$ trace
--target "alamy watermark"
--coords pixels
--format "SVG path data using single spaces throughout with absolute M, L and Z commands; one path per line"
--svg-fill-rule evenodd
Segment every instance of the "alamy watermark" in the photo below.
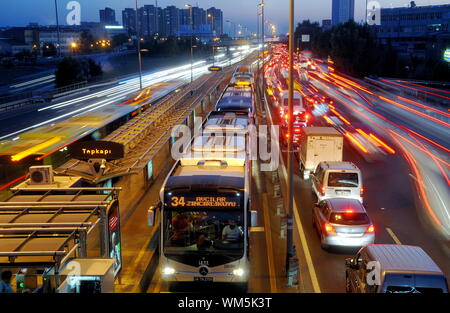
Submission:
M 81 4 L 77 1 L 69 1 L 66 6 L 66 10 L 70 10 L 66 17 L 67 26 L 68 25 L 75 25 L 79 26 L 81 23 Z

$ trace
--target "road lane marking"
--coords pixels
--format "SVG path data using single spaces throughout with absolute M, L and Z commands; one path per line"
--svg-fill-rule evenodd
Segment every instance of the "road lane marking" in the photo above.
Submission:
M 386 230 L 396 244 L 400 245 L 402 244 L 398 238 L 392 230 L 393 229 L 391 229 L 388 227 L 386 227 Z
M 268 257 L 269 275 L 269 279 L 271 291 L 271 293 L 275 293 L 277 289 L 276 285 L 275 276 L 276 278 L 275 267 L 273 257 L 273 250 L 271 233 L 270 222 L 269 211 L 268 213 L 269 208 L 267 198 L 267 194 L 263 194 L 263 199 L 264 224 L 267 226 L 268 230 L 265 234 L 266 239 L 266 243 L 268 251 Z
M 320 287 L 313 263 L 309 247 L 306 238 L 302 224 L 298 213 L 298 209 L 295 201 L 293 201 L 294 215 L 295 220 L 297 228 L 297 232 L 299 233 L 303 251 L 306 259 L 309 272 L 313 287 L 315 293 L 321 293 Z M 279 151 L 280 157 L 280 161 L 282 165 L 284 178 L 287 185 L 287 171 L 284 162 L 282 154 L 279 148 L 279 142 L 277 142 L 277 146 Z M 271 112 L 268 106 L 267 100 L 265 96 L 265 92 L 263 89 L 264 102 L 266 111 L 268 114 L 272 125 L 274 125 Z

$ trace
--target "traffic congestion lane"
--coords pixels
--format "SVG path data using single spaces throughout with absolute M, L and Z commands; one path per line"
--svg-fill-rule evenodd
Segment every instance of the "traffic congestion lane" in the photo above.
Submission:
M 363 172 L 366 186 L 366 197 L 371 200 L 367 204 L 374 207 L 368 209 L 374 213 L 383 224 L 386 231 L 393 240 L 405 244 L 419 245 L 426 251 L 441 268 L 448 278 L 450 274 L 449 258 L 450 256 L 450 247 L 449 242 L 442 237 L 440 233 L 436 232 L 432 221 L 426 211 L 421 204 L 414 189 L 414 184 L 417 179 L 406 162 L 404 157 L 401 153 L 385 156 L 381 162 L 376 162 L 372 163 L 362 162 L 358 165 Z M 337 104 L 344 114 L 350 115 L 350 110 L 338 100 Z M 361 155 L 358 152 L 355 157 L 362 159 Z M 391 141 L 389 144 L 395 147 Z M 400 152 L 400 149 L 395 149 Z
M 399 243 L 420 245 L 427 251 L 448 276 L 448 258 L 439 241 L 434 237 L 430 237 L 429 230 L 415 210 L 414 195 L 408 169 L 403 159 L 399 156 L 388 156 L 380 162 L 368 163 L 353 147 L 346 143 L 344 153 L 344 160 L 354 162 L 363 171 L 364 186 L 366 190 L 364 199 L 366 208 L 376 227 L 376 238 L 375 243 Z M 322 292 L 345 292 L 345 258 L 354 256 L 356 250 L 336 252 L 338 251 L 327 252 L 321 249 L 319 237 L 312 225 L 312 208 L 316 200 L 312 193 L 310 182 L 301 180 L 299 175 L 298 158 L 294 168 L 295 199 L 306 235 L 320 286 Z

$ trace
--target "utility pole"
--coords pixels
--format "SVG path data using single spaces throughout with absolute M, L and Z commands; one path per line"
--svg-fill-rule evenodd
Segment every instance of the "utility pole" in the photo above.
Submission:
M 263 93 L 264 95 L 266 91 L 265 82 L 265 76 L 264 78 L 265 72 L 264 70 L 265 66 L 265 32 L 264 25 L 265 20 L 264 9 L 264 0 L 262 0 L 261 6 L 262 8 L 262 59 L 262 70 L 263 88 Z
M 136 20 L 136 26 L 137 46 L 138 61 L 139 69 L 139 75 L 140 89 L 142 89 L 143 88 L 142 83 L 142 67 L 141 50 L 140 41 L 141 41 L 139 28 L 138 17 L 138 0 L 135 0 L 136 12 L 136 16 L 135 14 Z
M 57 30 L 57 54 L 59 58 L 61 56 L 61 52 L 60 35 L 59 20 L 58 15 L 58 11 L 57 0 L 54 1 L 55 5 L 56 22 Z
M 213 67 L 215 64 L 215 48 L 214 44 L 215 40 L 215 30 L 214 19 L 214 15 L 215 14 L 211 13 L 207 15 L 207 17 L 212 19 L 211 28 L 211 32 L 213 36 L 212 44 L 213 56 Z
M 288 196 L 287 225 L 287 246 L 286 269 L 288 281 L 288 286 L 292 287 L 298 285 L 298 261 L 295 255 L 295 248 L 293 244 L 293 204 L 294 200 L 293 169 L 293 156 L 294 152 L 293 139 L 293 101 L 294 85 L 293 76 L 294 37 L 294 0 L 290 0 L 289 36 L 289 75 L 288 98 L 288 132 L 289 136 L 288 141 Z
M 193 37 L 193 20 L 192 5 L 186 5 L 189 7 L 190 11 L 190 20 L 191 28 L 190 45 L 190 51 L 191 69 L 191 85 L 193 81 Z
M 159 38 L 159 22 L 158 17 L 159 13 L 158 8 L 158 0 L 155 0 L 155 31 L 158 35 Z
M 368 17 L 368 7 L 367 9 L 368 0 L 366 0 L 365 7 L 365 21 L 363 22 L 367 23 Z
M 259 46 L 260 44 L 259 26 L 259 18 L 260 14 L 259 10 L 260 4 L 258 4 L 257 7 L 257 40 L 256 40 L 258 47 L 258 53 L 259 53 L 257 66 L 258 68 L 258 78 L 259 80 L 260 72 L 260 52 L 261 50 Z

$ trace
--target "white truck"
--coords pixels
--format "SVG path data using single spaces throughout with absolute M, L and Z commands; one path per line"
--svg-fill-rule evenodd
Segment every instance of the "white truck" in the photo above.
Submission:
M 310 178 L 310 173 L 315 171 L 318 164 L 323 161 L 335 161 L 340 162 L 343 158 L 343 135 L 335 129 L 331 127 L 304 127 L 300 139 L 300 154 L 299 152 L 301 177 L 306 180 Z

